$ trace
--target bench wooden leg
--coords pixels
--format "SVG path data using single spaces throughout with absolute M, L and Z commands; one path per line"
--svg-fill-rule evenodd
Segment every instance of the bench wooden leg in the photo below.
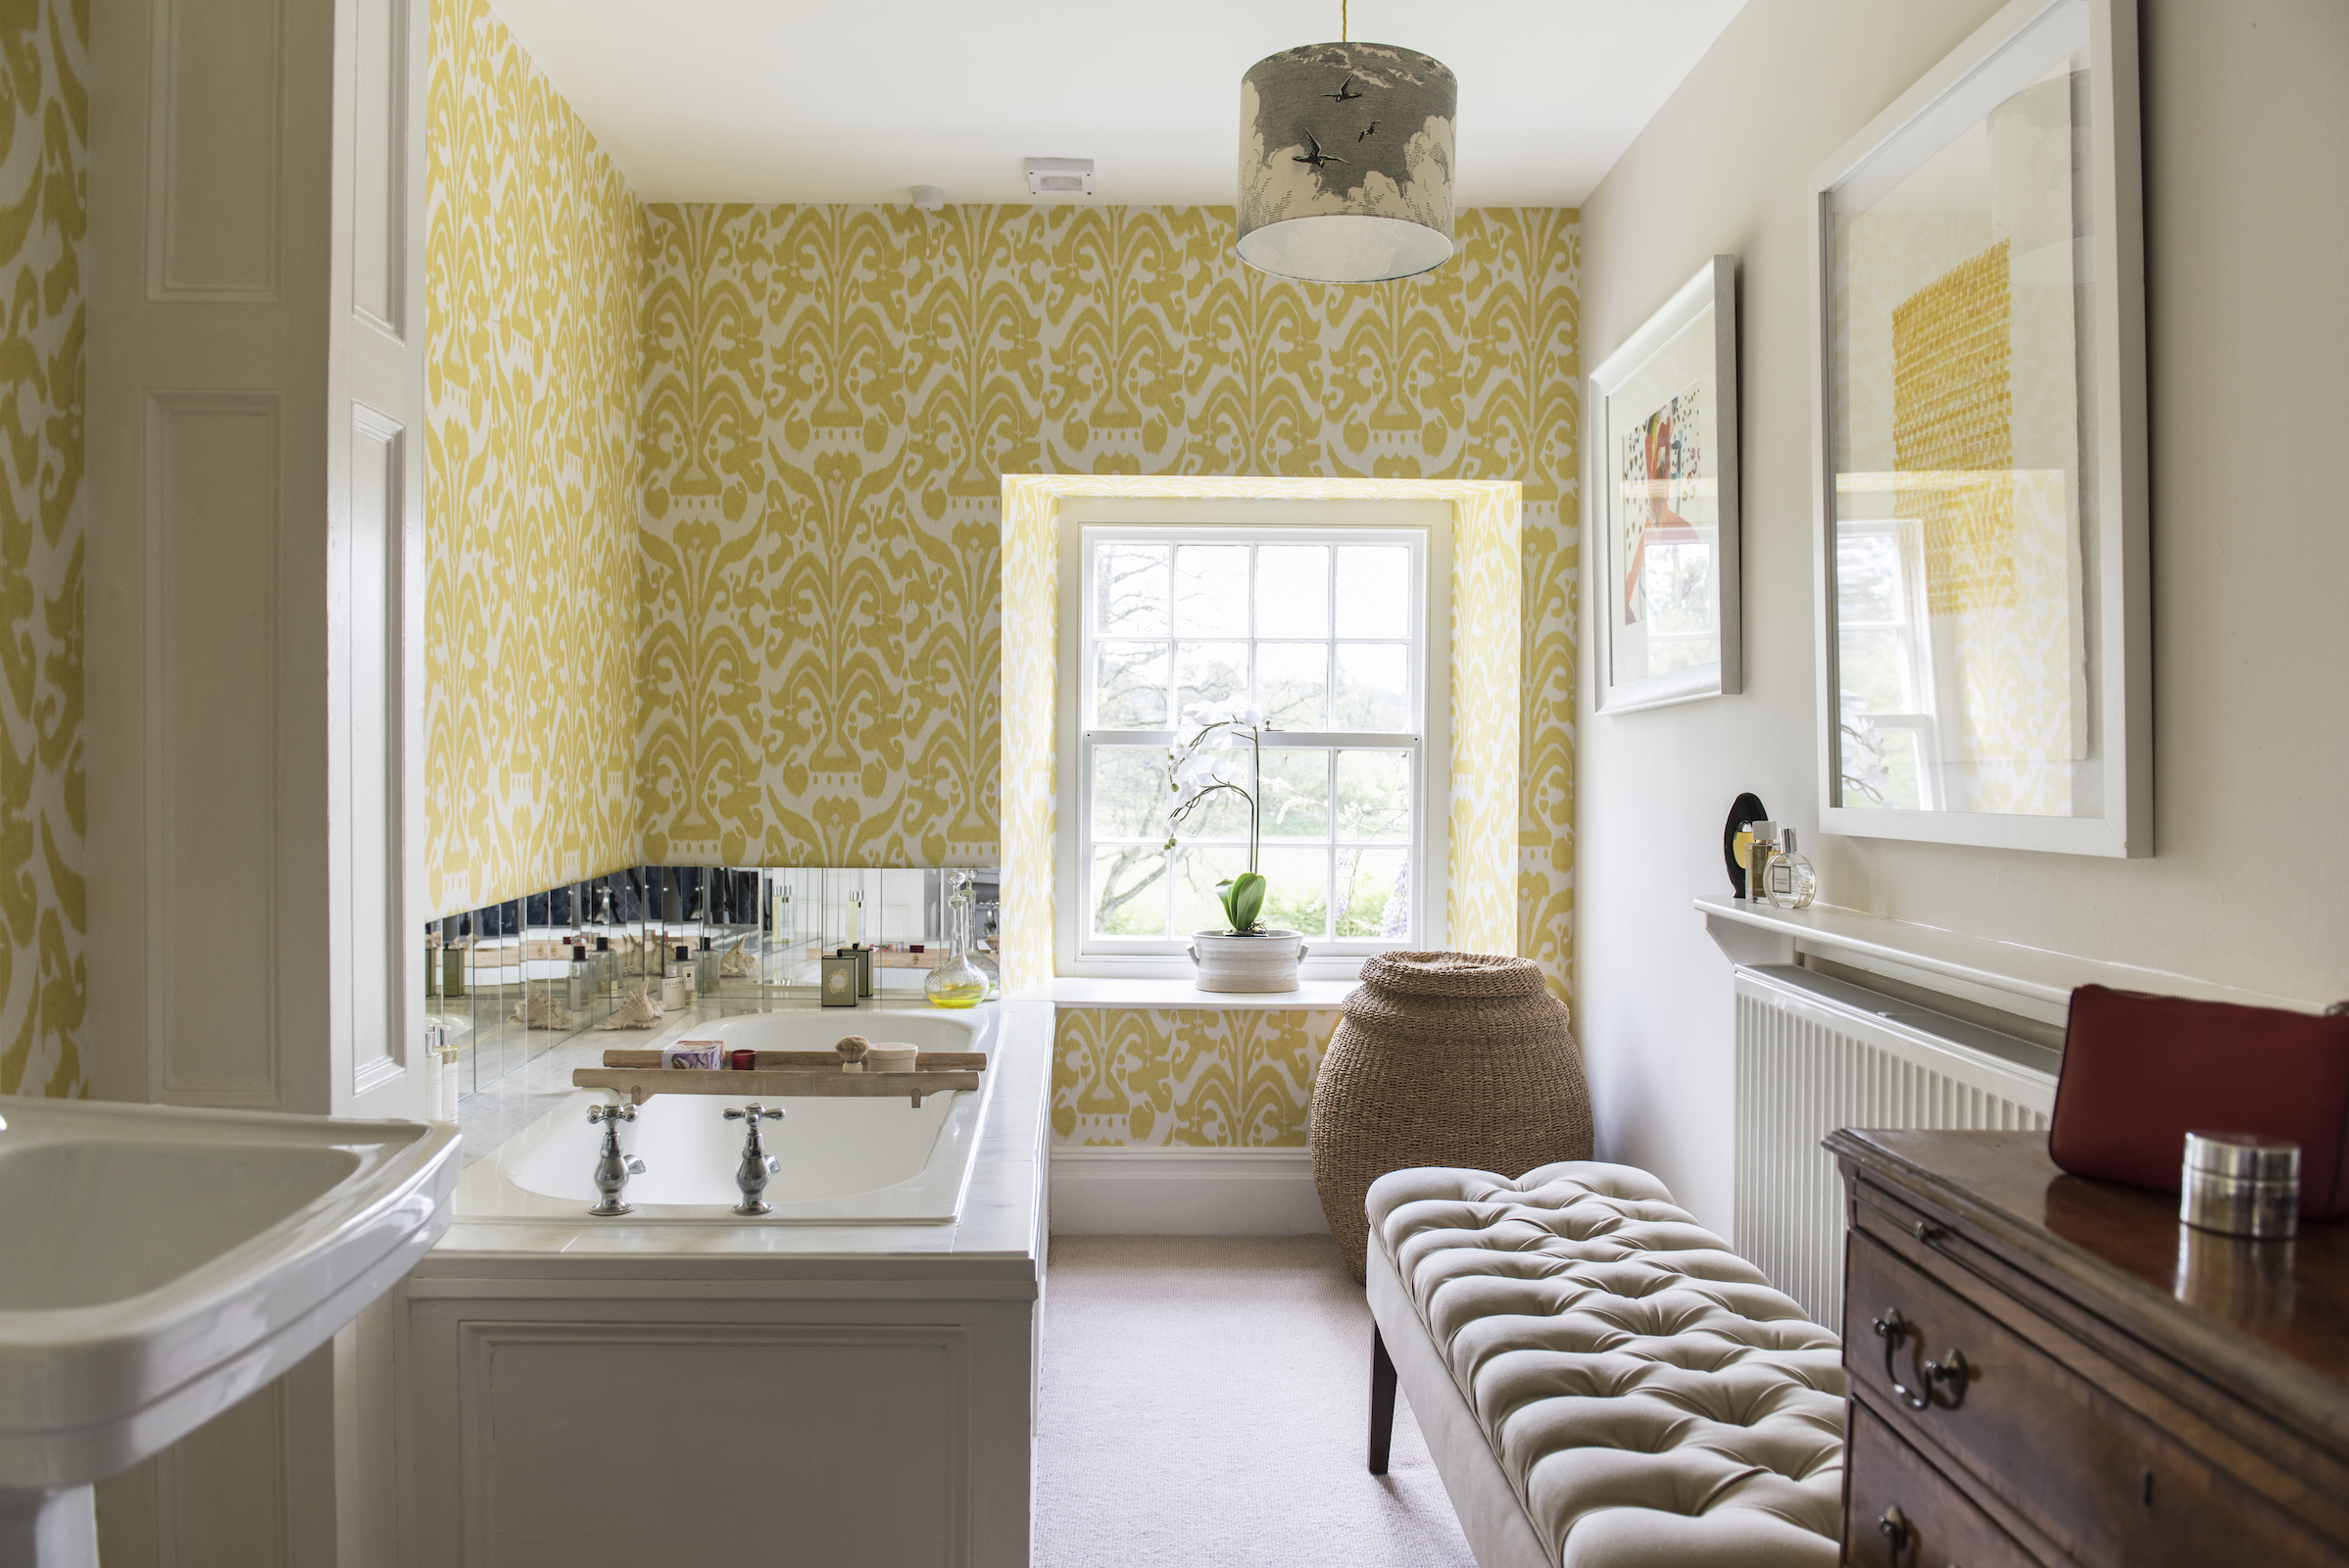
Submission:
M 1371 1364 L 1370 1413 L 1368 1468 L 1372 1475 L 1384 1475 L 1388 1472 L 1396 1390 L 1396 1372 L 1378 1329 L 1374 1324 Z

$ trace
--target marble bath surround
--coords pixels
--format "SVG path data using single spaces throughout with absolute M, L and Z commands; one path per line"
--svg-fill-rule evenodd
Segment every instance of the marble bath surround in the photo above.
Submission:
M 1050 1002 L 1006 1000 L 987 1003 L 963 1015 L 979 1025 L 974 1048 L 992 1058 L 978 1097 L 979 1102 L 968 1185 L 955 1221 L 916 1227 L 894 1223 L 776 1226 L 754 1221 L 680 1229 L 659 1218 L 599 1220 L 580 1213 L 520 1216 L 466 1200 L 491 1189 L 475 1181 L 461 1188 L 450 1232 L 418 1271 L 421 1279 L 464 1254 L 514 1255 L 657 1252 L 666 1248 L 702 1252 L 946 1255 L 982 1253 L 1042 1258 L 1041 1213 L 1023 1214 L 1042 1198 L 1054 1018 Z M 652 1049 L 681 1039 L 712 1035 L 721 1021 L 737 1018 L 806 1019 L 824 1032 L 889 1038 L 892 1017 L 919 1026 L 954 1018 L 923 1002 L 874 1001 L 850 1008 L 807 1007 L 744 1014 L 710 1005 L 666 1017 L 656 1031 L 594 1031 L 563 1043 L 462 1102 L 468 1174 L 553 1111 L 607 1098 L 570 1087 L 571 1068 L 600 1064 L 606 1049 Z M 788 1118 L 783 1124 L 777 1149 L 791 1137 Z
M 625 1188 L 631 1223 L 716 1225 L 950 1223 L 958 1217 L 998 1077 L 992 1069 L 978 1074 L 978 1090 L 882 1098 L 661 1094 L 647 1100 L 616 1129 L 622 1152 L 646 1165 Z M 527 1223 L 570 1218 L 600 1198 L 592 1180 L 604 1134 L 587 1120 L 589 1107 L 622 1102 L 621 1091 L 578 1089 L 528 1128 L 467 1168 L 455 1200 L 458 1212 L 476 1222 Z M 848 1008 L 802 1008 L 740 1014 L 661 1032 L 663 1037 L 714 1041 L 726 1050 L 827 1051 L 845 1034 L 871 1030 L 876 1044 L 901 1043 L 930 1052 L 986 1053 L 1002 1016 L 994 1007 L 917 1016 L 897 1011 L 851 1026 L 838 1021 Z M 755 1097 L 784 1117 L 761 1125 L 762 1146 L 776 1166 L 762 1195 L 772 1212 L 753 1218 L 734 1214 L 745 1124 L 723 1117 Z

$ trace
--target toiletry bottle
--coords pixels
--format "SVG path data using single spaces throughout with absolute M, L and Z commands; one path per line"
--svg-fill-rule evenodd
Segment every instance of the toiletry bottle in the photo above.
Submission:
M 681 943 L 675 946 L 673 962 L 668 972 L 673 977 L 681 979 L 684 983 L 685 994 L 690 1001 L 696 990 L 696 975 L 689 948 Z
M 700 952 L 696 959 L 697 977 L 697 990 L 706 996 L 716 994 L 719 988 L 721 955 L 714 949 L 712 937 L 705 935 L 701 938 Z
M 948 877 L 950 890 L 945 902 L 946 951 L 929 972 L 924 989 L 933 1005 L 960 1009 L 974 1005 L 988 994 L 988 978 L 973 964 L 970 954 L 974 905 L 967 872 L 950 871 Z
M 433 1103 L 432 1119 L 447 1121 L 457 1120 L 462 1069 L 458 1050 L 452 1042 L 446 1022 L 436 1020 L 425 1025 L 424 1043 L 429 1081 Z
M 998 943 L 1000 924 L 1000 906 L 997 902 L 982 900 L 973 905 L 974 935 L 971 956 L 973 963 L 988 980 L 987 1000 L 997 1000 L 1001 995 L 1001 976 Z
M 574 1012 L 583 1012 L 589 1008 L 594 999 L 596 990 L 593 967 L 590 961 L 587 949 L 583 943 L 575 943 L 570 948 L 571 957 L 567 974 L 567 1007 Z
M 1746 849 L 1746 901 L 1758 904 L 1767 902 L 1766 874 L 1769 857 L 1774 851 L 1779 830 L 1775 821 L 1757 820 L 1749 824 L 1751 837 Z
M 612 949 L 611 937 L 600 934 L 595 940 L 594 962 L 596 983 L 606 996 L 617 1000 L 620 974 L 618 958 Z
M 1808 859 L 1797 853 L 1794 831 L 1790 828 L 1780 831 L 1778 844 L 1766 862 L 1764 881 L 1770 903 L 1779 908 L 1795 909 L 1806 907 L 1813 901 L 1817 886 L 1816 874 Z

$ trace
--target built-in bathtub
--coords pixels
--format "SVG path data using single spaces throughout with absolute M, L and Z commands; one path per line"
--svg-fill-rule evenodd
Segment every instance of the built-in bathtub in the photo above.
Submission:
M 405 1562 L 571 1568 L 579 1562 L 676 1563 L 770 1559 L 914 1568 L 1024 1568 L 1028 1560 L 1037 1352 L 1047 1227 L 1045 1164 L 1053 1010 L 1045 1001 L 1007 1000 L 958 1014 L 903 1003 L 668 1020 L 660 1034 L 604 1038 L 636 1050 L 686 1036 L 762 1050 L 826 1050 L 843 1034 L 989 1055 L 980 1090 L 924 1098 L 787 1098 L 766 1142 L 783 1166 L 765 1194 L 778 1212 L 757 1220 L 729 1214 L 744 1128 L 719 1113 L 750 1097 L 650 1096 L 622 1139 L 649 1166 L 626 1190 L 631 1215 L 589 1217 L 597 1138 L 584 1107 L 617 1096 L 576 1090 L 466 1170 L 449 1234 L 390 1298 L 400 1339 Z
M 786 1112 L 782 1122 L 763 1125 L 762 1142 L 779 1166 L 763 1196 L 773 1212 L 751 1220 L 732 1213 L 745 1126 L 722 1115 L 757 1096 L 657 1095 L 642 1102 L 633 1121 L 619 1124 L 622 1151 L 646 1166 L 625 1188 L 629 1224 L 943 1224 L 956 1220 L 968 1190 L 994 1075 L 982 1071 L 979 1090 L 902 1098 L 768 1097 L 761 1103 Z M 614 1091 L 582 1090 L 466 1170 L 455 1198 L 460 1221 L 537 1221 L 576 1215 L 599 1200 L 593 1178 L 604 1136 L 586 1110 L 625 1098 Z M 988 1053 L 995 1046 L 997 1010 L 989 1009 L 963 1017 L 884 1012 L 860 1016 L 838 1010 L 743 1014 L 691 1027 L 692 1038 L 721 1040 L 729 1050 L 826 1051 L 845 1033 L 861 1032 L 879 1044 L 909 1044 L 924 1052 Z

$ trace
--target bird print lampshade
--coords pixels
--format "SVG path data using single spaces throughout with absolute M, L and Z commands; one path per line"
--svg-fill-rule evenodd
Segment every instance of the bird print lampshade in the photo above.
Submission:
M 1250 266 L 1279 276 L 1341 283 L 1378 281 L 1414 275 L 1443 265 L 1453 254 L 1453 176 L 1457 83 L 1450 70 L 1426 54 L 1388 45 L 1341 41 L 1297 47 L 1260 60 L 1243 78 L 1239 154 L 1238 255 Z

